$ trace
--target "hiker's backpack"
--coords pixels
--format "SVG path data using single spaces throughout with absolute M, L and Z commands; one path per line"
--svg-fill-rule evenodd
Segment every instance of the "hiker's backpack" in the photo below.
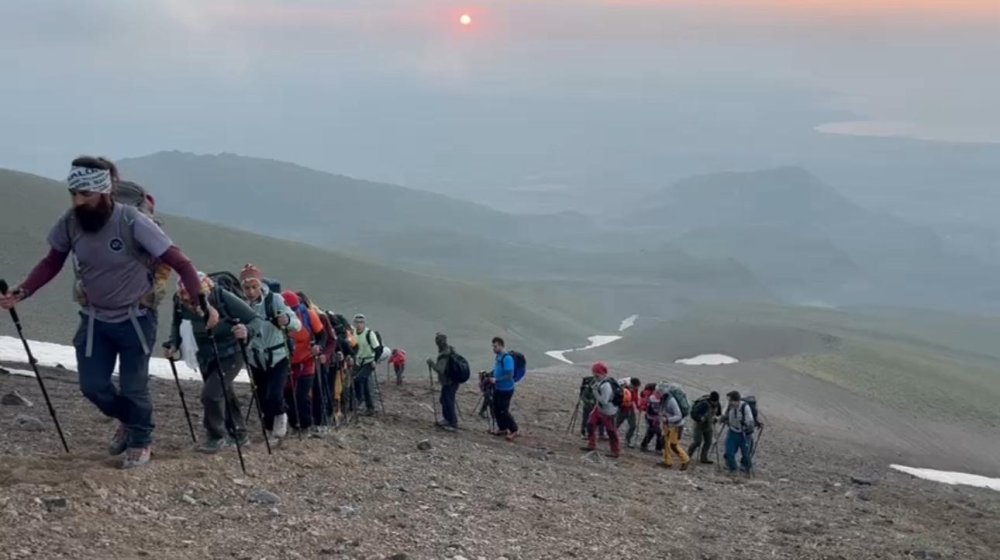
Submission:
M 456 352 L 452 351 L 451 357 L 449 358 L 447 366 L 447 373 L 449 378 L 453 383 L 460 384 L 467 382 L 470 377 L 470 369 L 467 360 L 462 356 Z
M 237 276 L 230 272 L 226 271 L 220 271 L 208 274 L 208 277 L 212 279 L 216 285 L 235 295 L 241 299 L 245 299 L 242 285 Z
M 374 353 L 374 357 L 376 362 L 382 361 L 381 360 L 385 351 L 384 341 L 381 335 L 378 331 L 374 331 L 369 329 L 366 335 L 366 340 L 371 347 Z M 374 333 L 379 342 L 379 346 L 372 346 L 371 337 L 371 333 Z
M 712 407 L 709 395 L 703 395 L 694 402 L 691 409 L 691 418 L 696 422 L 703 422 L 708 416 Z
M 241 283 L 236 275 L 227 271 L 220 271 L 208 274 L 207 276 L 212 279 L 217 287 L 225 290 L 235 295 L 241 299 L 245 299 Z M 219 292 L 213 290 L 213 295 L 215 298 L 213 305 L 217 310 L 227 318 L 232 317 L 225 305 L 225 301 Z
M 514 370 L 513 379 L 515 383 L 520 382 L 524 377 L 526 373 L 526 359 L 524 355 L 517 351 L 511 351 L 507 353 L 512 357 L 514 364 Z
M 756 396 L 751 395 L 743 397 L 743 402 L 749 407 L 752 414 L 754 418 L 754 422 L 752 426 L 744 426 L 744 430 L 748 428 L 751 433 L 754 428 L 761 426 L 760 418 L 758 413 L 757 402 Z
M 624 390 L 620 383 L 619 383 L 614 379 L 609 377 L 604 381 L 611 385 L 613 391 L 611 401 L 611 403 L 617 407 L 623 406 L 624 398 Z M 600 391 L 600 384 L 598 387 L 598 391 Z
M 685 392 L 678 386 L 674 386 L 669 389 L 670 394 L 674 397 L 681 411 L 682 417 L 687 417 L 691 411 L 691 407 Z
M 135 259 L 141 262 L 148 268 L 152 285 L 150 290 L 140 298 L 138 303 L 144 307 L 155 310 L 166 296 L 172 269 L 148 253 L 135 238 L 133 226 L 137 213 L 143 213 L 158 225 L 162 224 L 154 215 L 155 200 L 144 187 L 130 181 L 119 181 L 113 186 L 112 197 L 115 202 L 122 206 L 121 218 L 119 226 L 126 251 Z M 74 279 L 72 291 L 74 300 L 83 307 L 88 307 L 88 303 L 78 260 L 74 251 L 73 258 Z M 68 213 L 65 221 L 66 231 L 71 248 L 76 237 L 81 231 L 72 209 Z
M 279 294 L 280 295 L 282 291 L 280 282 L 276 280 L 268 278 L 263 278 L 263 283 L 268 286 L 269 290 L 273 293 Z

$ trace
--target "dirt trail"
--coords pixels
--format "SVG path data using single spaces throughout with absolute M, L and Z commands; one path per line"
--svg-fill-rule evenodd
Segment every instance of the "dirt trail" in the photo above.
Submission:
M 246 455 L 250 475 L 242 476 L 234 450 L 210 457 L 194 454 L 173 384 L 153 381 L 157 425 L 154 461 L 146 468 L 122 473 L 102 451 L 113 428 L 79 394 L 73 375 L 48 369 L 45 374 L 73 453 L 62 454 L 33 379 L 0 375 L 0 393 L 16 390 L 35 401 L 35 407 L 0 407 L 0 558 L 444 558 L 495 559 L 656 557 L 689 559 L 768 558 L 942 558 L 993 558 L 1000 545 L 1000 493 L 940 485 L 885 471 L 883 460 L 856 446 L 853 454 L 805 435 L 781 418 L 774 418 L 759 457 L 756 479 L 730 478 L 707 466 L 681 473 L 657 468 L 656 457 L 631 451 L 618 461 L 581 452 L 579 435 L 565 435 L 580 370 L 569 366 L 530 373 L 515 399 L 514 412 L 526 435 L 515 444 L 492 438 L 472 412 L 478 397 L 472 384 L 460 393 L 464 429 L 453 435 L 431 429 L 431 398 L 425 376 L 414 375 L 404 387 L 384 386 L 388 415 L 359 421 L 324 439 L 287 440 L 269 457 L 258 434 Z M 45 431 L 26 431 L 11 427 L 18 413 L 40 418 Z M 251 501 L 262 489 L 277 495 L 277 504 L 261 504 Z M 189 403 L 196 412 L 198 384 L 187 384 Z M 874 486 L 853 485 L 851 476 L 871 478 Z M 429 439 L 431 450 L 421 452 L 416 444 Z

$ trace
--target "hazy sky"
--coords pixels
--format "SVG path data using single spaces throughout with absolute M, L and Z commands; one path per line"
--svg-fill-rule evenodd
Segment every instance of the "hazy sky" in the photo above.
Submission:
M 497 0 L 472 2 L 432 0 L 103 0 L 3 0 L 0 11 L 0 165 L 58 176 L 77 152 L 96 152 L 119 158 L 166 149 L 270 156 L 360 176 L 404 182 L 428 182 L 450 165 L 489 158 L 528 161 L 548 149 L 567 154 L 609 149 L 595 138 L 641 137 L 679 126 L 737 136 L 766 122 L 803 132 L 832 121 L 870 121 L 857 125 L 833 125 L 825 130 L 863 130 L 952 140 L 1000 142 L 1000 0 Z M 461 14 L 472 16 L 472 26 L 457 23 Z

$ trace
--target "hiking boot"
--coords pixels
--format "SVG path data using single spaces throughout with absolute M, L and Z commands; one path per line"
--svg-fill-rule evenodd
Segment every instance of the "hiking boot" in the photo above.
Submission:
M 507 435 L 505 439 L 510 442 L 512 442 L 521 434 L 518 434 L 520 433 L 515 431 Z
M 318 439 L 322 439 L 325 435 L 320 426 L 313 426 L 308 429 L 308 434 L 310 438 Z
M 699 460 L 701 464 L 712 465 L 714 464 L 714 461 L 706 459 Z
M 274 417 L 273 430 L 273 436 L 276 438 L 283 438 L 287 435 L 288 425 L 288 415 L 284 413 Z
M 108 448 L 108 451 L 111 456 L 116 456 L 125 452 L 127 448 L 127 429 L 124 423 L 119 422 L 118 428 L 113 436 Z
M 690 462 L 685 462 L 680 465 L 680 469 L 678 470 L 682 471 L 682 472 L 687 470 L 690 464 Z
M 582 446 L 584 447 L 580 447 L 580 449 L 581 451 L 590 452 L 596 451 L 596 448 L 592 448 L 588 446 Z
M 144 448 L 127 448 L 121 467 L 123 469 L 130 469 L 140 467 L 145 465 L 150 461 L 151 455 L 151 450 L 148 446 Z
M 499 437 L 505 437 L 510 433 L 506 430 L 498 430 L 494 431 L 490 431 L 489 433 L 494 436 Z
M 658 464 L 660 465 L 660 467 L 667 469 L 672 469 L 673 466 L 674 465 L 662 462 Z
M 374 409 L 368 409 L 361 413 L 361 416 L 369 417 L 373 417 L 376 414 Z
M 447 424 L 443 424 L 445 425 L 440 425 L 439 428 L 447 432 L 451 432 L 452 433 L 457 431 L 457 427 Z
M 242 448 L 249 446 L 250 442 L 249 436 L 245 431 L 239 435 L 239 446 Z M 231 436 L 226 438 L 226 446 L 236 446 L 236 439 Z
M 220 438 L 211 438 L 207 439 L 197 446 L 196 451 L 200 453 L 211 454 L 217 453 L 228 447 L 229 443 L 226 438 Z

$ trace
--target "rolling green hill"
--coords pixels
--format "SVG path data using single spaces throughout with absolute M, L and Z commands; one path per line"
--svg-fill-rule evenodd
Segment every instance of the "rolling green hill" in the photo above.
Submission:
M 453 343 L 475 363 L 488 359 L 490 338 L 499 334 L 533 357 L 545 351 L 576 344 L 593 333 L 594 329 L 540 302 L 522 303 L 477 284 L 408 272 L 298 243 L 270 238 L 173 216 L 164 216 L 165 229 L 201 270 L 238 270 L 247 262 L 257 263 L 268 275 L 280 279 L 285 288 L 303 290 L 321 305 L 346 314 L 365 312 L 372 326 L 382 332 L 390 346 L 399 344 L 413 351 L 414 359 L 433 353 L 433 336 L 438 331 L 450 333 Z M 5 202 L 0 211 L 0 235 L 5 242 L 0 250 L 2 273 L 12 285 L 20 280 L 46 251 L 45 238 L 50 227 L 70 201 L 61 183 L 22 173 L 0 170 L 0 194 Z M 29 337 L 55 341 L 68 341 L 76 325 L 75 306 L 70 300 L 69 279 L 72 275 L 67 265 L 57 280 L 23 305 L 23 318 Z M 2 328 L 5 333 L 14 332 L 6 320 Z

